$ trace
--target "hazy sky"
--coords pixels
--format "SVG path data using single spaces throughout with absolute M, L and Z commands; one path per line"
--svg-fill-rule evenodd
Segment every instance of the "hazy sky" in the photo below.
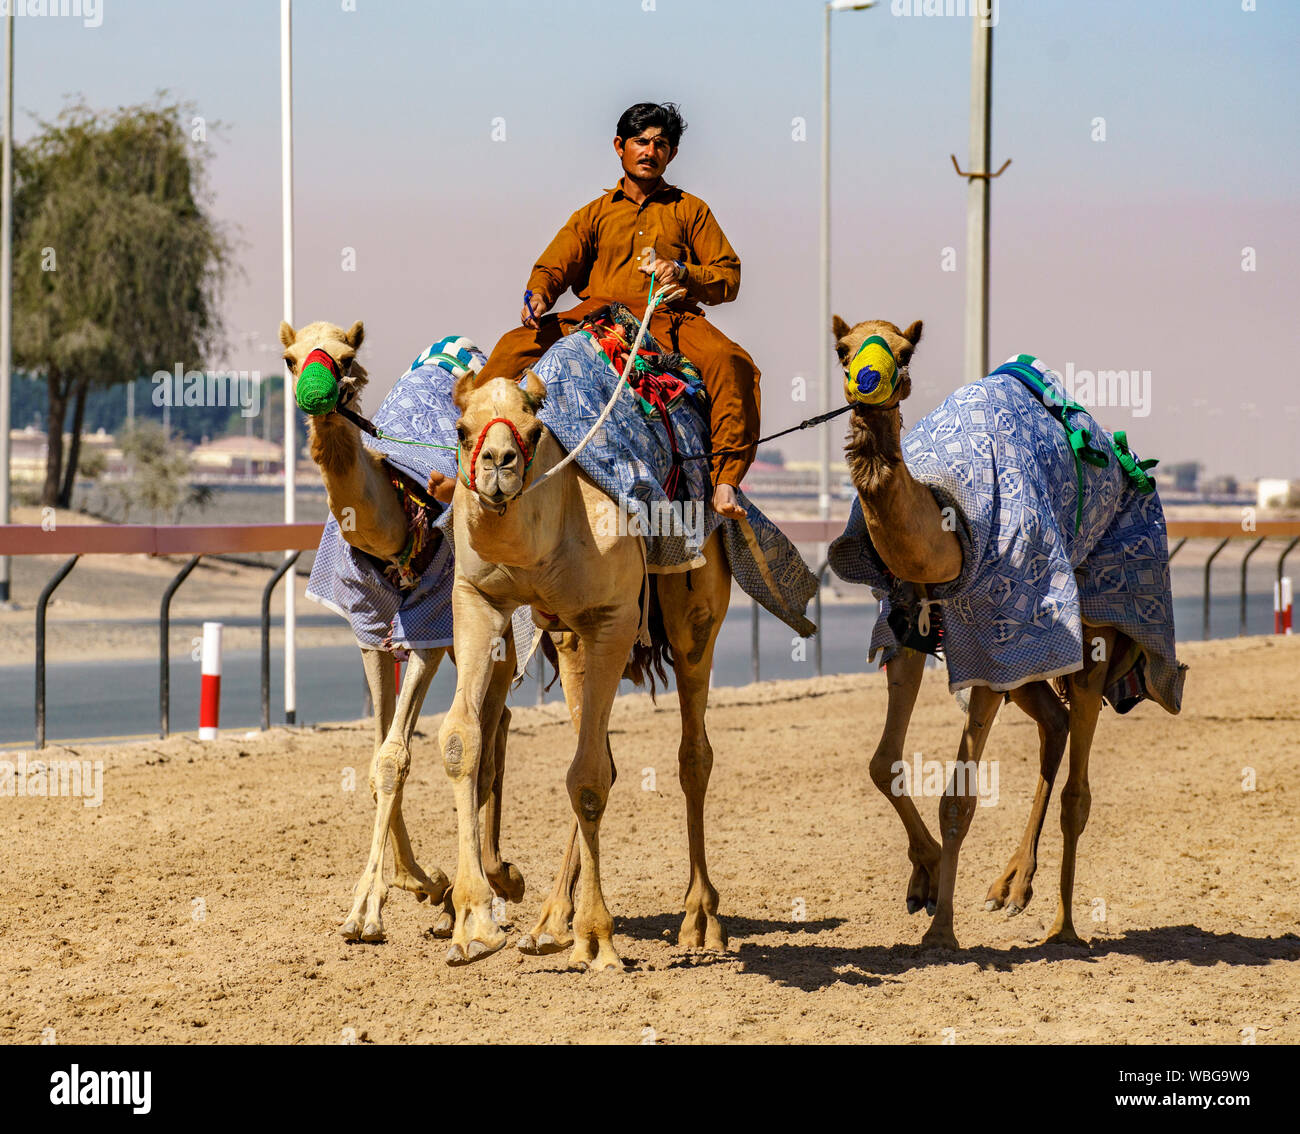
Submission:
M 532 261 L 570 212 L 614 183 L 619 173 L 610 143 L 618 113 L 634 100 L 676 100 L 690 124 L 668 178 L 708 200 L 744 263 L 739 299 L 709 313 L 763 368 L 765 432 L 816 412 L 816 392 L 794 402 L 791 378 L 815 379 L 822 343 L 817 294 L 822 3 L 817 0 L 499 0 L 296 0 L 294 7 L 297 259 L 296 322 L 366 320 L 371 406 L 424 346 L 448 333 L 469 334 L 486 349 L 514 322 Z M 1097 408 L 1109 428 L 1125 428 L 1140 455 L 1203 460 L 1209 472 L 1300 477 L 1300 404 L 1295 361 L 1300 351 L 1300 2 L 1202 0 L 1001 0 L 994 36 L 993 161 L 1014 160 L 993 190 L 990 361 L 1028 350 L 1065 369 L 1150 371 L 1139 406 Z M 905 417 L 913 421 L 961 382 L 966 183 L 953 173 L 949 152 L 967 165 L 970 19 L 904 13 L 954 6 L 955 0 L 882 0 L 874 10 L 833 15 L 833 309 L 848 319 L 926 320 Z M 223 128 L 210 134 L 214 213 L 240 231 L 243 277 L 232 282 L 227 305 L 233 365 L 278 371 L 275 337 L 280 314 L 279 4 L 271 0 L 100 0 L 100 26 L 69 16 L 17 18 L 15 97 L 21 138 L 77 93 L 98 108 L 143 101 L 162 88 Z M 811 432 L 782 445 L 789 458 L 816 454 Z M 1242 271 L 1245 248 L 1254 249 L 1256 271 Z M 355 249 L 356 271 L 344 271 L 344 248 Z

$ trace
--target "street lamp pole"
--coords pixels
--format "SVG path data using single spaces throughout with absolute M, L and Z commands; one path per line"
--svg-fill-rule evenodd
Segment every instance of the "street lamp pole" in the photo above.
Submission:
M 876 0 L 829 0 L 824 6 L 821 164 L 820 287 L 819 322 L 815 341 L 818 345 L 819 371 L 819 412 L 824 414 L 830 411 L 830 364 L 831 345 L 827 341 L 831 322 L 830 299 L 830 204 L 831 112 L 830 104 L 831 76 L 831 17 L 833 12 L 863 10 L 874 7 Z M 831 490 L 830 481 L 831 451 L 831 430 L 823 428 L 819 437 L 820 453 L 818 491 L 818 515 L 823 522 L 830 519 Z
M 981 18 L 977 4 L 973 16 L 973 36 L 972 40 L 969 171 L 983 175 L 968 178 L 967 225 L 967 267 L 964 382 L 976 381 L 988 373 L 989 218 L 990 202 L 991 144 L 990 120 L 991 114 L 992 28 L 988 20 Z
M 283 300 L 284 320 L 292 326 L 294 321 L 292 81 L 292 59 L 291 0 L 281 0 L 281 73 Z M 286 724 L 296 724 L 296 622 L 294 573 L 290 571 L 286 580 L 284 604 L 284 699 Z M 296 463 L 295 408 L 291 383 L 286 379 L 284 386 L 284 519 L 287 524 L 296 522 Z M 295 553 L 285 552 L 286 559 Z
M 1 166 L 0 205 L 0 524 L 10 523 L 10 453 L 12 350 L 12 292 L 13 72 L 14 6 L 10 4 L 5 15 L 5 76 L 3 92 L 3 134 Z M 0 609 L 10 601 L 10 559 L 0 555 Z

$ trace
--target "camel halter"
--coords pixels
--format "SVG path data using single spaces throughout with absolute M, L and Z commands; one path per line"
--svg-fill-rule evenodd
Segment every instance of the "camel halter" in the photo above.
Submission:
M 469 461 L 467 477 L 461 467 L 460 448 L 457 449 L 457 464 L 463 483 L 472 491 L 477 492 L 476 483 L 476 464 L 488 432 L 496 424 L 505 424 L 511 432 L 521 452 L 526 458 L 523 471 L 526 474 L 536 454 L 536 449 L 530 454 L 527 446 L 514 423 L 506 417 L 495 417 L 485 424 L 479 434 Z M 516 493 L 512 500 L 523 493 Z

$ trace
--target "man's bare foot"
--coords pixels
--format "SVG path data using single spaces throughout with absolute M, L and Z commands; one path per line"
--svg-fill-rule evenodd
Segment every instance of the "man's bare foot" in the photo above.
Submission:
M 746 514 L 743 508 L 738 503 L 734 486 L 727 484 L 718 484 L 714 490 L 712 504 L 714 511 L 725 518 L 744 519 Z
M 456 477 L 449 477 L 435 470 L 430 473 L 428 484 L 428 488 L 438 502 L 446 504 L 451 502 L 455 492 Z

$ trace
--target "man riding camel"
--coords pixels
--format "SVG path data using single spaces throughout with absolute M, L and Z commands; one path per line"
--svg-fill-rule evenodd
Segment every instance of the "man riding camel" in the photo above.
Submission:
M 481 373 L 480 381 L 501 376 L 517 378 L 584 317 L 613 301 L 623 304 L 639 318 L 644 314 L 651 273 L 657 285 L 677 285 L 679 296 L 655 309 L 648 328 L 663 347 L 685 355 L 699 369 L 710 400 L 713 507 L 721 516 L 744 517 L 734 492 L 752 462 L 759 433 L 759 372 L 749 355 L 706 320 L 699 306 L 733 301 L 739 289 L 740 261 L 705 202 L 664 181 L 663 174 L 676 155 L 685 124 L 675 104 L 639 103 L 626 110 L 618 121 L 614 146 L 624 173 L 617 186 L 575 212 L 538 259 L 527 282 L 520 326 L 501 337 Z M 570 287 L 583 302 L 554 316 L 546 314 Z

